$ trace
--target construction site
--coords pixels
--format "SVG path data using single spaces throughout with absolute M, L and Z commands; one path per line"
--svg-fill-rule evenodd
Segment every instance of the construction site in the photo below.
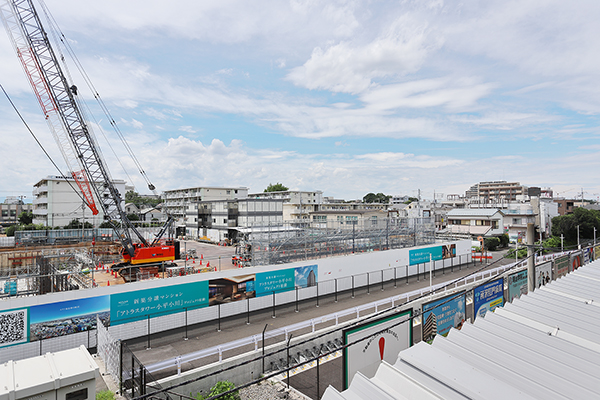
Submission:
M 161 262 L 150 265 L 123 265 L 122 243 L 110 240 L 86 240 L 70 244 L 46 244 L 37 230 L 36 244 L 21 239 L 32 235 L 26 231 L 18 232 L 18 245 L 0 248 L 0 297 L 41 295 L 56 292 L 122 284 L 138 281 L 168 278 L 222 270 L 280 264 L 352 254 L 403 248 L 435 243 L 435 231 L 428 219 L 415 220 L 396 220 L 383 222 L 383 227 L 366 225 L 359 221 L 349 229 L 320 229 L 287 225 L 277 225 L 246 228 L 241 231 L 240 242 L 232 246 L 223 246 L 216 244 L 182 239 L 177 241 L 177 246 L 180 250 L 178 257 L 169 263 Z M 92 229 L 82 235 L 79 231 L 72 241 L 94 237 Z

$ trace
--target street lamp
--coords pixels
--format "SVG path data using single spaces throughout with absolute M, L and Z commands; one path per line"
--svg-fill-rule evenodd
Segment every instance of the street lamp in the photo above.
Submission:
M 579 234 L 579 225 L 577 225 L 577 238 L 578 250 L 582 249 L 581 248 Z

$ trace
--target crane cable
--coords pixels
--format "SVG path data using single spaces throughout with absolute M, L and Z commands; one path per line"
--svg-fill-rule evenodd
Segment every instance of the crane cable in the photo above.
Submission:
M 2 85 L 0 83 L 0 88 L 19 117 L 25 126 L 36 142 L 50 161 L 58 171 L 61 177 L 65 178 L 66 181 L 83 202 L 87 203 L 82 194 L 79 190 L 74 187 L 70 180 L 66 178 L 67 175 L 64 174 L 43 146 L 27 123 L 18 109 Z
M 50 25 L 59 36 L 58 41 L 63 44 L 67 52 L 75 64 L 86 84 L 92 93 L 113 128 L 136 166 L 139 172 L 152 192 L 156 195 L 155 187 L 151 182 L 124 136 L 122 132 L 112 116 L 108 108 L 100 96 L 89 76 L 70 45 L 65 35 L 61 30 L 53 16 L 48 9 L 44 1 L 45 0 L 39 0 L 43 11 Z M 114 149 L 109 145 L 114 154 Z M 104 133 L 100 127 L 103 134 Z
M 80 91 L 77 96 L 73 96 L 74 101 L 76 102 L 85 122 L 89 121 L 91 117 L 102 134 L 105 140 L 129 181 L 133 183 L 133 181 L 115 151 L 101 126 L 89 108 L 87 103 Z M 74 82 L 64 55 L 59 44 L 52 49 L 59 53 L 58 54 L 63 66 L 63 71 L 66 76 L 68 82 Z M 49 28 L 48 30 L 52 36 L 56 45 L 62 42 L 58 39 L 55 27 L 52 23 L 46 9 L 44 9 L 44 13 L 49 24 Z M 102 156 L 102 149 L 97 144 L 94 133 L 88 123 L 86 127 L 91 137 L 94 142 L 94 146 L 97 152 Z M 105 169 L 110 177 L 110 172 L 105 165 Z M 99 161 L 99 162 L 103 162 L 104 158 L 103 155 Z M 85 169 L 85 168 L 82 164 L 80 168 Z

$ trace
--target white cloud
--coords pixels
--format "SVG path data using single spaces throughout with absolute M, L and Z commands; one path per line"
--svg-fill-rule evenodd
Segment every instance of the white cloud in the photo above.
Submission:
M 442 106 L 454 111 L 462 111 L 475 108 L 478 100 L 489 95 L 495 85 L 480 83 L 477 79 L 469 78 L 439 78 L 414 81 L 399 84 L 387 85 L 376 88 L 365 93 L 360 97 L 369 107 L 382 110 L 388 110 L 402 108 L 417 108 L 438 107 Z
M 198 131 L 194 130 L 192 126 L 181 126 L 180 128 L 179 126 L 179 131 L 181 131 L 189 133 L 195 133 Z
M 331 45 L 325 49 L 318 47 L 314 49 L 310 59 L 303 66 L 294 68 L 288 75 L 288 79 L 297 85 L 312 89 L 330 90 L 334 92 L 360 93 L 371 87 L 374 79 L 397 76 L 401 76 L 418 71 L 424 62 L 428 53 L 439 47 L 440 43 L 428 37 L 427 25 L 421 22 L 412 20 L 411 16 L 402 16 L 395 21 L 376 39 L 366 44 L 346 41 Z

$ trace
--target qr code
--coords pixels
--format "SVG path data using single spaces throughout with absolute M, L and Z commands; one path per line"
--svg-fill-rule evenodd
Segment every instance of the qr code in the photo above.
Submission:
M 27 310 L 25 309 L 7 312 L 0 314 L 0 346 L 4 345 L 21 343 L 27 341 Z

